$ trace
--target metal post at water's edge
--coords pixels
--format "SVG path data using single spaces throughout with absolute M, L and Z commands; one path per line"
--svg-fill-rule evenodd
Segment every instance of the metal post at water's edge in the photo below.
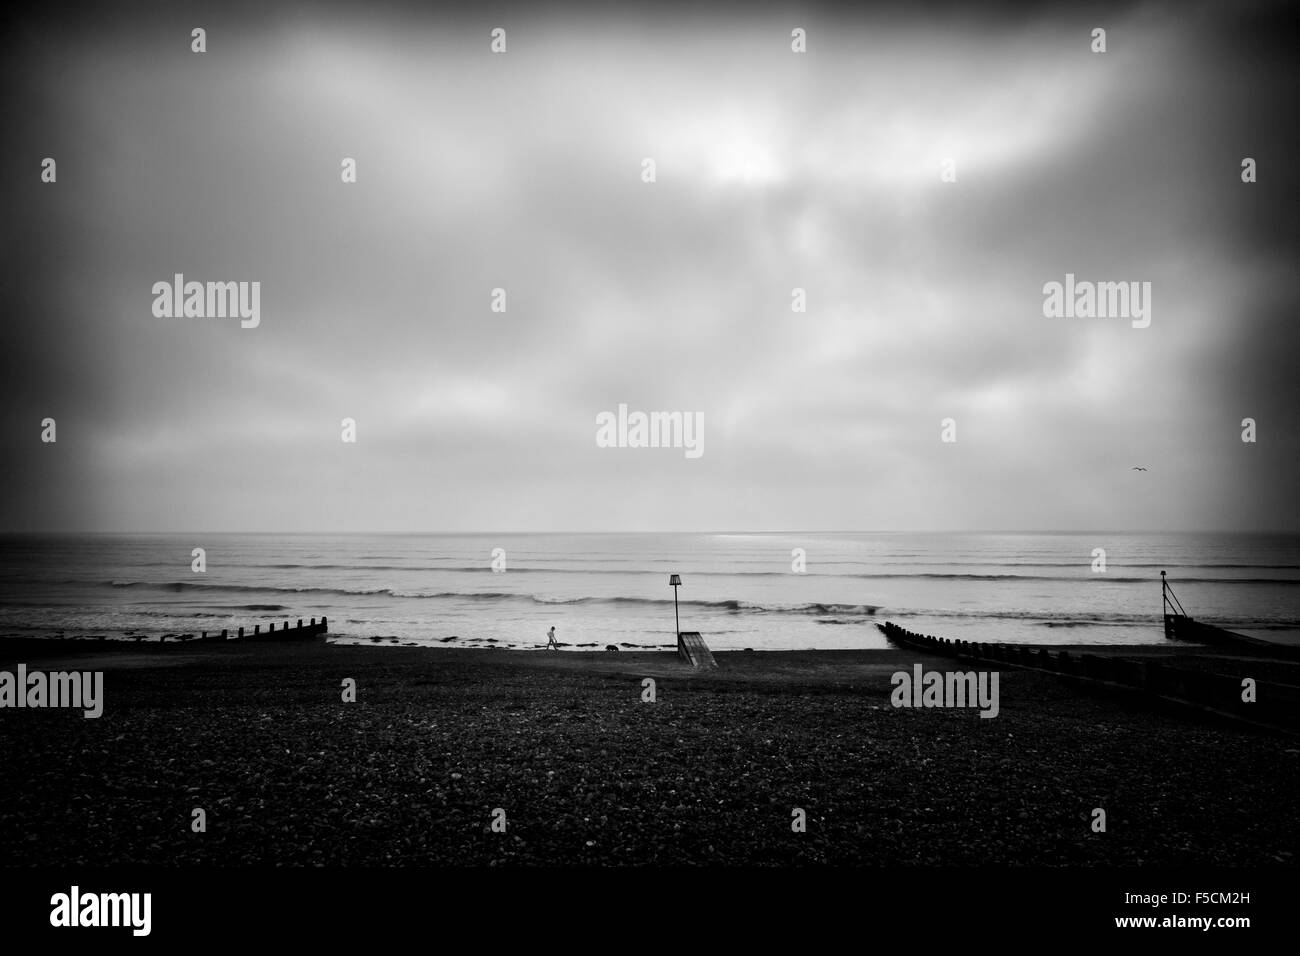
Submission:
M 1166 571 L 1162 569 L 1161 574 L 1162 596 L 1162 624 L 1165 636 L 1168 641 L 1174 639 L 1174 625 L 1170 618 L 1169 598 L 1169 594 L 1166 575 Z
M 670 584 L 674 589 L 674 604 L 676 628 L 675 633 L 680 637 L 680 623 L 678 610 L 677 589 L 681 584 L 681 577 L 677 574 L 673 572 L 670 576 Z
M 1177 638 L 1177 632 L 1180 625 L 1192 623 L 1181 604 L 1167 584 L 1166 571 L 1161 570 L 1162 590 L 1162 621 L 1166 638 L 1172 640 Z

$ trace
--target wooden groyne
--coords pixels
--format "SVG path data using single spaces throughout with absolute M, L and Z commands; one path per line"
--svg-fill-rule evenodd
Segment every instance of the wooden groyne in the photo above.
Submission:
M 256 641 L 303 641 L 322 637 L 328 632 L 327 617 L 322 617 L 319 624 L 314 617 L 305 625 L 302 619 L 297 619 L 297 625 L 292 628 L 286 619 L 278 630 L 275 622 L 270 622 L 264 632 L 261 625 L 255 625 L 251 633 L 243 627 L 238 628 L 233 636 L 225 629 L 210 636 L 207 631 L 203 632 L 199 640 L 209 642 L 231 640 Z
M 1198 621 L 1187 615 L 1167 581 L 1166 572 L 1161 570 L 1164 633 L 1167 640 L 1239 649 L 1251 649 L 1290 659 L 1300 659 L 1300 646 L 1282 644 L 1244 635 Z
M 92 646 L 97 649 L 121 649 L 145 646 L 189 644 L 208 644 L 239 641 L 280 642 L 305 642 L 323 638 L 328 632 L 328 619 L 322 616 L 319 621 L 313 617 L 306 623 L 300 618 L 294 625 L 288 620 L 255 625 L 250 630 L 245 627 L 198 633 L 169 633 L 153 637 L 141 634 L 127 634 L 123 637 L 111 639 L 106 635 L 86 635 L 43 637 L 0 636 L 0 647 L 10 651 L 21 648 L 30 648 L 34 651 L 46 651 L 61 648 L 81 648 Z
M 1040 646 L 974 642 L 947 639 L 915 633 L 888 622 L 878 626 L 891 642 L 920 651 L 965 659 L 984 665 L 1035 670 L 1055 675 L 1071 682 L 1153 698 L 1184 708 L 1293 734 L 1300 734 L 1300 687 L 1277 678 L 1267 662 L 1261 660 L 1259 675 L 1247 675 L 1253 683 L 1252 700 L 1246 700 L 1245 675 L 1218 673 L 1201 666 L 1190 667 L 1159 660 L 1050 650 Z M 1214 655 L 1187 655 L 1194 661 L 1214 662 Z
M 1167 639 L 1186 643 L 1210 645 L 1235 650 L 1252 650 L 1290 659 L 1300 659 L 1300 646 L 1283 644 L 1243 635 L 1178 614 L 1166 614 L 1164 618 L 1164 631 Z

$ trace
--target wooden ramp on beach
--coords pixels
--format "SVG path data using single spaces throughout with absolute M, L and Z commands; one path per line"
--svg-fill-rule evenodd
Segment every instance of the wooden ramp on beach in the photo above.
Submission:
M 710 650 L 703 640 L 700 632 L 678 632 L 678 656 L 695 667 L 717 667 L 716 663 Z

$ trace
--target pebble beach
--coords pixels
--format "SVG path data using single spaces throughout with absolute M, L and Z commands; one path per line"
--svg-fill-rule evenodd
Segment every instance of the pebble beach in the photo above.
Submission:
M 716 670 L 695 670 L 672 654 L 232 643 L 225 646 L 168 645 L 87 653 L 67 646 L 43 661 L 24 651 L 27 668 L 104 670 L 104 715 L 92 720 L 70 711 L 8 711 L 0 715 L 6 782 L 0 793 L 0 865 L 321 866 L 1016 866 L 1237 865 L 1289 868 L 1300 833 L 1300 741 L 1186 718 L 1096 694 L 1080 694 L 1049 675 L 1006 670 L 997 718 L 981 719 L 975 710 L 892 707 L 890 675 L 913 667 L 961 669 L 957 662 L 901 650 L 718 653 Z M 1106 832 L 1093 832 L 1094 808 L 1106 810 Z M 347 680 L 355 681 L 355 701 L 343 701 Z

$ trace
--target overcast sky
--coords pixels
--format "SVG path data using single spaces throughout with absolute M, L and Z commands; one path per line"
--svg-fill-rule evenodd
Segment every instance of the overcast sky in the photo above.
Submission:
M 243 530 L 1298 529 L 1300 466 L 1297 396 L 1295 51 L 1280 42 L 1282 5 L 1170 3 L 1015 14 L 953 6 L 944 17 L 791 9 L 706 16 L 505 7 L 452 19 L 372 9 L 145 6 L 87 21 L 46 13 L 12 24 L 4 44 L 5 201 L 1 530 Z M 261 282 L 260 327 L 244 330 L 237 319 L 156 318 L 151 287 L 179 272 L 189 279 Z M 1151 282 L 1151 323 L 1043 316 L 1043 285 L 1069 273 L 1081 280 Z M 596 416 L 619 407 L 702 414 L 705 453 L 596 446 Z M 190 52 L 192 27 L 207 29 L 207 53 Z M 492 54 L 489 31 L 505 27 L 508 52 Z M 1090 30 L 1107 29 L 1107 53 L 1090 52 Z M 1258 183 L 1241 183 L 1241 160 L 1258 160 Z M 807 53 L 791 53 L 792 28 L 807 29 Z M 57 183 L 39 181 L 44 157 L 57 159 Z M 792 288 L 807 289 L 807 313 L 791 312 Z M 1258 421 L 1258 442 L 1241 442 L 1242 418 Z M 357 183 L 341 182 L 342 158 L 356 158 Z M 57 443 L 40 442 L 44 417 L 57 420 Z M 493 288 L 507 290 L 506 313 L 490 311 Z M 341 442 L 342 418 L 356 419 L 356 443 Z M 956 420 L 956 443 L 941 442 L 941 419 Z M 645 157 L 656 160 L 656 183 L 641 181 Z M 954 159 L 957 182 L 940 181 L 944 159 Z

